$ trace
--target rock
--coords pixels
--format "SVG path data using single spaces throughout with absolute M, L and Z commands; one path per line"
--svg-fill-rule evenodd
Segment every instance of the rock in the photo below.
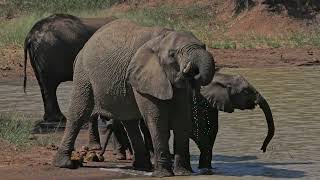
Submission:
M 48 150 L 57 151 L 58 150 L 58 146 L 55 145 L 55 144 L 51 144 L 46 147 Z
M 84 159 L 85 161 L 90 162 L 100 162 L 98 157 L 96 153 L 93 151 L 89 152 L 88 152 Z

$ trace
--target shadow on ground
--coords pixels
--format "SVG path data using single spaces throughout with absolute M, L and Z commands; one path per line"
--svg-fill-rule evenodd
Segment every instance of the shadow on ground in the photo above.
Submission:
M 277 168 L 272 166 L 288 166 L 289 169 L 291 165 L 302 165 L 307 164 L 305 165 L 313 164 L 310 162 L 303 162 L 283 163 L 261 162 L 257 162 L 258 158 L 255 156 L 236 156 L 218 155 L 213 156 L 214 162 L 213 160 L 212 165 L 214 174 L 218 175 L 229 176 L 240 176 L 238 177 L 247 176 L 258 176 L 276 178 L 301 178 L 305 177 L 305 172 L 303 171 L 281 168 Z M 194 169 L 197 169 L 199 156 L 197 155 L 192 155 L 190 159 L 194 162 L 192 165 Z

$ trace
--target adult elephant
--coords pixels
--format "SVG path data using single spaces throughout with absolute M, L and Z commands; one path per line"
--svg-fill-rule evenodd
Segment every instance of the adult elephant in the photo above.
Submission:
M 116 19 L 115 17 L 99 18 L 80 18 L 66 14 L 55 14 L 36 22 L 26 37 L 24 45 L 24 54 L 25 58 L 24 65 L 24 92 L 26 89 L 27 74 L 26 76 L 27 55 L 29 52 L 29 58 L 40 88 L 44 105 L 44 112 L 43 120 L 49 122 L 58 122 L 66 119 L 59 107 L 57 100 L 56 91 L 59 84 L 66 81 L 72 81 L 73 75 L 73 65 L 75 57 L 92 35 L 102 26 Z
M 193 104 L 192 108 L 193 112 L 193 126 L 191 137 L 196 143 L 200 150 L 199 168 L 211 169 L 212 151 L 218 130 L 218 111 L 221 111 L 231 113 L 236 109 L 244 110 L 247 109 L 254 109 L 256 105 L 259 105 L 265 115 L 268 127 L 268 133 L 260 150 L 266 151 L 267 146 L 273 137 L 275 129 L 272 113 L 267 101 L 242 75 L 232 75 L 216 73 L 211 83 L 206 86 L 203 86 L 200 93 L 196 93 L 193 99 Z
M 192 98 L 190 81 L 193 80 L 203 85 L 207 85 L 212 80 L 214 73 L 214 61 L 212 55 L 205 49 L 205 45 L 201 42 L 190 32 L 179 32 L 159 27 L 142 27 L 126 20 L 116 20 L 98 30 L 89 40 L 77 56 L 74 71 L 74 81 L 73 92 L 69 109 L 69 116 L 63 138 L 59 149 L 54 159 L 53 164 L 58 167 L 75 168 L 75 163 L 69 159 L 74 146 L 75 140 L 83 123 L 91 116 L 99 115 L 106 118 L 122 120 L 129 135 L 136 137 L 130 140 L 134 153 L 133 167 L 140 168 L 152 168 L 144 166 L 151 164 L 144 145 L 137 143 L 142 139 L 141 133 L 133 134 L 128 123 L 139 123 L 139 119 L 144 118 L 150 131 L 155 152 L 154 176 L 188 175 L 192 172 L 190 164 L 189 145 L 189 137 L 191 130 L 190 108 Z M 175 161 L 173 171 L 168 142 L 170 136 L 169 125 L 174 130 L 174 141 Z

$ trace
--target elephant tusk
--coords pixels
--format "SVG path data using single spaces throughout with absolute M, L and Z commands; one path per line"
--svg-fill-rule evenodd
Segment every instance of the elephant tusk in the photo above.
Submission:
M 192 67 L 192 65 L 190 61 L 183 70 L 183 74 L 186 74 L 191 71 Z
M 182 71 L 183 72 L 179 72 L 175 80 L 175 82 L 177 82 L 186 78 L 188 73 L 190 73 L 191 69 L 192 71 L 192 65 L 190 61 L 186 66 Z

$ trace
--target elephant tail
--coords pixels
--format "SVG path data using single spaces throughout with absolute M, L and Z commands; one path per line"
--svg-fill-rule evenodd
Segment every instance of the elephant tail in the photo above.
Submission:
M 26 89 L 27 77 L 27 66 L 28 52 L 29 50 L 29 56 L 30 60 L 31 58 L 30 54 L 31 55 L 29 48 L 30 48 L 30 41 L 29 36 L 27 36 L 24 43 L 24 74 L 23 89 L 24 93 L 26 93 Z

